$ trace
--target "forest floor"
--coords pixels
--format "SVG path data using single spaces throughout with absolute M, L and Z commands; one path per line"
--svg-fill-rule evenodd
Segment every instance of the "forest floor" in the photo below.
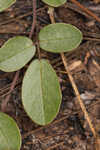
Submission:
M 15 119 L 20 129 L 22 137 L 22 145 L 21 150 L 96 150 L 100 150 L 95 143 L 95 139 L 90 129 L 87 121 L 81 109 L 74 92 L 73 89 L 63 65 L 63 63 L 59 54 L 54 54 L 45 52 L 41 50 L 41 57 L 49 60 L 56 72 L 59 78 L 60 83 L 63 97 L 62 98 L 62 102 L 59 114 L 53 122 L 46 126 L 39 126 L 33 122 L 31 120 L 24 111 L 23 106 L 21 100 L 21 90 L 22 80 L 27 67 L 27 66 L 21 69 L 20 75 L 13 91 L 11 94 L 11 97 L 5 112 Z M 91 119 L 96 132 L 100 135 L 100 21 L 86 12 L 84 8 L 88 8 L 96 16 L 100 17 L 100 5 L 99 0 L 79 0 L 80 4 L 85 7 L 82 9 L 77 5 L 70 0 L 64 4 L 64 5 L 55 9 L 55 16 L 56 22 L 62 22 L 75 25 L 77 27 L 82 31 L 83 35 L 83 40 L 80 46 L 73 52 L 65 53 L 68 63 L 69 69 L 73 77 L 79 91 L 81 98 L 84 103 L 88 113 Z M 0 47 L 11 37 L 18 35 L 23 35 L 27 36 L 29 35 L 32 23 L 32 0 L 18 0 L 15 4 L 4 12 L 0 13 Z M 48 14 L 48 7 L 41 0 L 37 0 L 37 21 L 35 30 L 33 40 L 37 39 L 39 31 L 46 25 L 50 24 L 50 20 Z M 5 98 L 9 93 L 10 88 L 14 77 L 16 72 L 11 73 L 7 73 L 0 71 L 0 105 L 4 102 Z M 37 59 L 37 53 L 35 57 Z

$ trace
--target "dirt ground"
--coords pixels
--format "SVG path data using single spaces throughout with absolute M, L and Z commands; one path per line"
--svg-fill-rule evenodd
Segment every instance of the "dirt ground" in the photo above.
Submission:
M 22 145 L 21 150 L 95 150 L 96 148 L 95 139 L 91 131 L 78 102 L 74 92 L 71 84 L 66 73 L 61 59 L 59 54 L 54 54 L 45 52 L 41 50 L 41 54 L 42 58 L 48 59 L 57 73 L 59 78 L 60 83 L 63 96 L 60 111 L 58 115 L 54 121 L 50 124 L 46 126 L 39 126 L 33 122 L 31 120 L 24 111 L 21 100 L 21 86 L 23 77 L 26 69 L 28 65 L 21 69 L 20 75 L 15 87 L 13 91 L 7 108 L 6 109 L 6 113 L 13 117 L 19 126 L 22 137 Z M 55 16 L 56 22 L 63 22 L 75 25 L 77 27 L 82 31 L 83 35 L 83 40 L 81 44 L 74 52 L 66 53 L 65 55 L 68 61 L 69 68 L 74 79 L 83 101 L 97 133 L 100 135 L 100 22 L 88 14 L 83 10 L 69 0 L 64 5 L 60 7 L 55 9 Z M 28 36 L 30 32 L 32 21 L 32 0 L 18 0 L 15 4 L 4 12 L 0 13 L 0 46 L 11 37 L 18 35 L 24 35 Z M 35 32 L 33 37 L 33 41 L 37 41 L 38 34 L 41 28 L 51 23 L 48 14 L 48 7 L 41 0 L 37 0 L 37 20 Z M 16 73 L 7 73 L 0 71 L 0 104 L 2 104 L 9 92 L 10 87 L 13 79 Z M 93 12 L 96 16 L 100 17 L 100 0 L 80 0 L 79 2 L 86 8 Z M 37 53 L 35 57 L 37 59 Z

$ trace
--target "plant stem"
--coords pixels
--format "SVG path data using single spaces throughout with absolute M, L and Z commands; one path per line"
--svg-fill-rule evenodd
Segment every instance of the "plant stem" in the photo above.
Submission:
M 92 124 L 92 122 L 87 112 L 84 104 L 80 96 L 80 94 L 77 87 L 71 74 L 69 70 L 66 58 L 64 55 L 64 53 L 61 53 L 61 57 L 65 68 L 69 78 L 71 82 L 73 88 L 75 92 L 76 96 L 81 108 L 84 113 L 85 117 L 87 120 L 91 130 L 95 138 L 97 137 L 96 134 L 95 130 Z
M 31 31 L 29 37 L 31 39 L 34 32 L 34 31 L 36 24 L 36 0 L 33 0 L 33 21 Z
M 65 56 L 64 53 L 61 53 L 61 56 L 64 66 L 69 78 L 75 93 L 78 101 L 83 112 L 89 125 L 92 132 L 95 138 L 97 138 L 97 135 L 92 123 L 92 122 L 88 114 L 84 104 L 80 96 L 80 94 L 76 85 L 72 76 L 68 67 L 67 61 Z M 50 7 L 49 9 L 49 13 L 48 11 L 50 17 L 51 23 L 55 23 L 54 14 L 54 8 Z

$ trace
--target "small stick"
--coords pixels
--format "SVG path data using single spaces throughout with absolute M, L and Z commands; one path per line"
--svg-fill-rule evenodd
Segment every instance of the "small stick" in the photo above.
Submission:
M 33 21 L 31 31 L 29 37 L 31 39 L 34 32 L 34 31 L 36 24 L 36 0 L 33 0 Z
M 2 104 L 1 103 L 1 108 L 2 112 L 5 112 L 6 111 L 6 107 L 8 103 L 11 96 L 12 95 L 10 95 L 14 88 L 18 79 L 20 71 L 17 71 L 14 78 L 10 88 L 9 93 Z
M 75 0 L 70 0 L 79 7 L 85 12 L 89 15 L 93 17 L 96 21 L 100 22 L 100 18 L 97 16 L 91 11 L 87 8 L 82 5 L 77 1 Z
M 88 114 L 84 104 L 80 96 L 80 94 L 75 83 L 73 78 L 68 67 L 67 61 L 66 60 L 66 56 L 65 58 L 64 53 L 61 53 L 61 57 L 64 65 L 69 78 L 71 82 L 73 88 L 75 92 L 77 99 L 84 114 L 88 123 L 93 134 L 95 138 L 97 137 L 96 132 L 92 124 L 92 122 Z

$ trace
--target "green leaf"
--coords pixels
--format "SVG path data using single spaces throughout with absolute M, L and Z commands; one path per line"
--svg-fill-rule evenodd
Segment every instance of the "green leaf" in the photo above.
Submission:
M 2 47 L 1 49 L 0 47 L 0 68 L 2 71 L 9 72 L 15 71 L 21 68 L 30 61 L 30 59 L 34 56 L 35 52 L 35 47 L 30 39 L 26 37 L 22 36 L 16 36 L 16 37 L 9 39 Z
M 51 6 L 56 7 L 63 5 L 66 1 L 67 0 L 42 0 L 43 2 Z
M 51 65 L 47 61 L 43 59 L 44 60 L 36 60 L 32 62 L 25 74 L 22 87 L 22 99 L 24 107 L 27 113 L 34 122 L 41 125 L 45 125 L 51 122 L 56 116 L 59 110 L 59 109 L 61 102 L 61 94 L 60 87 L 57 75 L 56 74 Z
M 56 24 L 52 24 L 48 25 L 41 30 L 39 34 L 39 37 L 40 47 L 45 50 L 48 51 L 56 53 L 58 53 L 70 51 L 78 47 L 82 40 L 82 34 L 79 29 L 78 29 L 74 26 L 69 24 L 61 23 L 54 23 Z
M 21 136 L 18 128 L 14 120 L 10 117 L 4 113 L 0 112 L 0 150 L 20 150 L 21 144 Z
M 17 1 L 15 0 L 0 0 L 0 12 L 1 12 L 9 7 Z

